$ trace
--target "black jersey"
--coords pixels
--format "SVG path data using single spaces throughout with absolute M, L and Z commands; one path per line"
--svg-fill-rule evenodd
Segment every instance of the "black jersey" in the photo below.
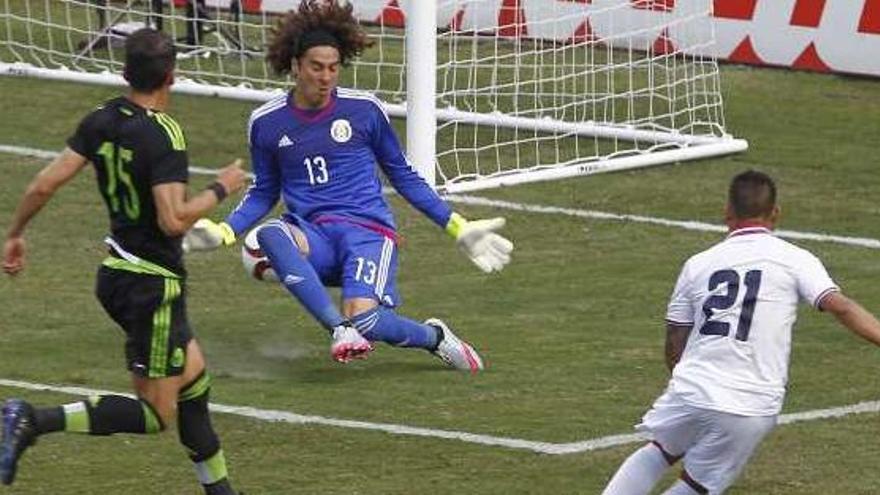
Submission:
M 112 237 L 122 250 L 183 275 L 181 236 L 169 237 L 159 229 L 152 191 L 154 185 L 173 182 L 188 182 L 188 163 L 185 138 L 179 125 L 167 114 L 142 108 L 123 96 L 106 102 L 83 119 L 72 137 L 68 139 L 68 146 L 91 161 L 95 166 L 99 190 L 108 208 Z

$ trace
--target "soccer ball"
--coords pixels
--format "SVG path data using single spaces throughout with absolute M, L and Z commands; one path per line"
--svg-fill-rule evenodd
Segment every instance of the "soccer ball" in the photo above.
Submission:
M 245 236 L 241 251 L 242 261 L 244 267 L 248 275 L 258 280 L 269 282 L 278 282 L 278 278 L 276 273 L 273 269 L 269 260 L 260 248 L 257 238 L 257 233 L 258 229 L 253 229 Z

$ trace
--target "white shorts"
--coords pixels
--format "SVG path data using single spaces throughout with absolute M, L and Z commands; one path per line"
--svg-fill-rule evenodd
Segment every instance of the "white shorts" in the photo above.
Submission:
M 775 426 L 778 416 L 743 416 L 695 407 L 684 403 L 672 392 L 668 391 L 657 399 L 651 410 L 646 413 L 637 429 L 648 432 L 667 454 L 677 457 L 683 457 L 684 468 L 690 477 L 707 489 L 710 494 L 722 494 L 736 479 L 760 442 Z

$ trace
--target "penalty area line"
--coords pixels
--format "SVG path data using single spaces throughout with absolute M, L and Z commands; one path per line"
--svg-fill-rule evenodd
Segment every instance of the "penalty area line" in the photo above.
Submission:
M 695 221 L 685 221 L 630 214 L 625 214 L 522 203 L 491 199 L 478 196 L 453 194 L 443 196 L 448 202 L 496 208 L 530 213 L 568 216 L 578 218 L 646 224 L 693 231 L 727 233 L 727 226 Z M 854 237 L 822 233 L 785 230 L 775 230 L 774 233 L 780 238 L 838 244 L 873 249 L 880 249 L 880 240 L 872 238 Z M 44 159 L 51 159 L 57 156 L 57 152 L 19 146 L 0 144 L 0 152 Z M 189 166 L 192 173 L 203 175 L 216 175 L 217 169 L 194 166 Z
M 650 438 L 643 433 L 611 435 L 582 441 L 567 443 L 542 442 L 448 430 L 435 429 L 387 423 L 377 423 L 301 414 L 280 410 L 262 409 L 250 406 L 239 406 L 211 403 L 210 408 L 213 412 L 238 416 L 268 422 L 279 422 L 303 425 L 312 424 L 342 428 L 378 431 L 396 435 L 436 438 L 459 441 L 474 444 L 530 451 L 543 454 L 556 455 L 576 454 L 642 442 Z M 781 425 L 802 422 L 844 417 L 849 415 L 880 412 L 880 401 L 868 401 L 846 406 L 806 411 L 781 415 L 778 421 Z M 130 396 L 110 391 L 81 387 L 43 384 L 0 378 L 0 386 L 40 392 L 52 392 L 78 396 L 86 396 L 112 394 Z

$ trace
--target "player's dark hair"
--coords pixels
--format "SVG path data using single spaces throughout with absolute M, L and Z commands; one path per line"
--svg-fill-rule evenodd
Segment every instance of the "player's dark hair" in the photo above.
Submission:
M 322 45 L 332 46 L 338 49 L 342 65 L 347 65 L 352 58 L 357 56 L 372 43 L 353 15 L 353 4 L 340 5 L 336 0 L 303 0 L 297 9 L 287 12 L 272 30 L 272 39 L 267 49 L 267 61 L 277 74 L 284 75 L 290 71 L 293 59 L 298 59 L 311 47 Z
M 776 204 L 776 186 L 772 178 L 766 174 L 755 170 L 749 170 L 736 175 L 730 184 L 728 201 L 736 217 L 740 219 L 767 217 L 773 210 Z
M 142 92 L 149 92 L 161 88 L 166 81 L 168 75 L 174 68 L 176 60 L 176 53 L 173 41 L 168 35 L 150 28 L 144 28 L 136 31 L 127 37 L 125 44 L 125 58 L 124 77 L 133 89 Z

